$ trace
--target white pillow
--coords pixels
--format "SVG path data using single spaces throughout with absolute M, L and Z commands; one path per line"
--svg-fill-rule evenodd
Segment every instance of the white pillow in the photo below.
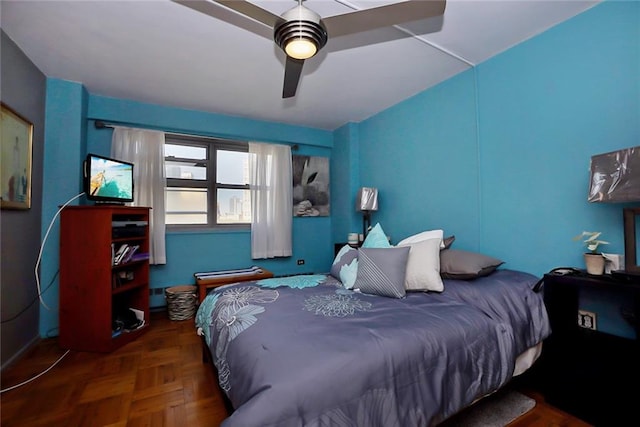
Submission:
M 403 244 L 402 242 L 396 246 L 410 246 L 410 250 L 407 265 L 405 277 L 405 290 L 410 291 L 426 291 L 443 292 L 444 286 L 440 273 L 440 248 L 441 238 L 432 238 L 409 244 Z
M 444 244 L 443 237 L 444 239 L 444 234 L 442 229 L 437 229 L 433 230 L 430 230 L 415 234 L 404 239 L 397 244 L 398 246 L 403 245 L 408 245 L 429 239 L 438 238 L 441 240 L 440 247 L 444 249 Z

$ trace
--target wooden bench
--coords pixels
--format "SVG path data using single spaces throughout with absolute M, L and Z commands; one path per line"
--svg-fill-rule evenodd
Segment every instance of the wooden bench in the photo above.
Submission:
M 198 276 L 205 273 L 197 273 L 194 275 L 196 278 L 196 285 L 198 286 L 199 304 L 203 301 L 207 293 L 207 290 L 213 288 L 233 283 L 247 281 L 264 279 L 273 277 L 273 273 L 263 268 L 256 268 L 253 270 L 248 269 L 245 271 L 237 269 L 235 273 L 232 271 L 218 271 L 210 272 L 210 275 Z

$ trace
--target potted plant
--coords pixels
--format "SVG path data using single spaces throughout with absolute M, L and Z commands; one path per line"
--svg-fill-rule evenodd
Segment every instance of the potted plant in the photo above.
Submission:
M 602 253 L 597 250 L 600 245 L 609 244 L 609 242 L 599 239 L 601 232 L 583 231 L 582 233 L 574 237 L 574 240 L 582 240 L 583 243 L 590 252 L 584 253 L 585 262 L 587 273 L 595 275 L 603 275 L 606 260 L 602 254 Z

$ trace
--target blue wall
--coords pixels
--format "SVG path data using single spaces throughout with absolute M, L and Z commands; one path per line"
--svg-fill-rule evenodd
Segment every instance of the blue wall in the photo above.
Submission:
M 46 337 L 58 335 L 58 296 L 59 234 L 59 221 L 54 221 L 57 217 L 60 206 L 70 201 L 81 192 L 81 164 L 86 148 L 86 131 L 83 120 L 87 110 L 87 92 L 80 84 L 54 79 L 47 79 L 45 110 L 45 131 L 42 209 L 42 238 L 46 238 L 42 251 L 39 278 L 43 301 L 49 309 L 41 306 L 39 324 L 40 336 Z
M 345 242 L 347 233 L 361 230 L 361 216 L 354 211 L 353 202 L 358 186 L 374 186 L 380 190 L 380 210 L 373 215 L 395 242 L 417 231 L 438 228 L 456 236 L 454 248 L 478 251 L 504 259 L 506 267 L 541 275 L 555 266 L 583 266 L 583 248 L 571 238 L 584 230 L 600 230 L 611 243 L 605 251 L 622 254 L 622 205 L 587 204 L 589 157 L 595 154 L 640 144 L 640 3 L 607 1 L 489 60 L 360 123 L 350 123 L 332 132 L 138 103 L 87 94 L 80 84 L 50 80 L 48 89 L 45 170 L 45 182 L 66 182 L 69 188 L 47 184 L 42 223 L 47 225 L 57 206 L 80 189 L 79 157 L 86 151 L 109 153 L 110 131 L 93 129 L 91 118 L 165 130 L 244 139 L 301 144 L 300 154 L 331 156 L 331 218 L 294 218 L 294 255 L 291 260 L 258 262 L 279 274 L 327 270 L 333 257 L 333 242 Z M 168 265 L 152 267 L 152 287 L 162 287 L 191 283 L 193 271 L 250 265 L 249 232 L 211 232 L 167 234 Z M 584 308 L 598 311 L 598 327 L 626 336 L 631 333 L 602 301 L 608 298 L 587 294 L 581 303 Z M 57 254 L 48 254 L 46 277 L 52 278 L 57 268 Z M 57 317 L 43 315 L 41 334 L 57 325 Z M 299 257 L 306 260 L 304 267 L 294 264 Z M 47 294 L 47 301 L 58 293 L 55 289 Z M 47 245 L 57 250 L 57 238 Z M 155 299 L 152 306 L 164 303 Z M 65 104 L 74 106 L 69 113 Z
M 167 232 L 166 242 L 167 252 L 167 265 L 151 266 L 151 288 L 161 288 L 194 283 L 193 273 L 197 272 L 246 267 L 256 264 L 273 271 L 277 275 L 328 271 L 332 260 L 331 217 L 302 218 L 297 216 L 293 221 L 293 257 L 265 260 L 251 260 L 250 231 Z M 300 145 L 295 154 L 330 157 L 333 138 L 332 132 L 195 111 L 184 110 L 118 99 L 90 95 L 87 118 L 148 128 L 156 128 L 166 131 L 235 139 Z M 90 152 L 110 151 L 111 130 L 96 130 L 93 126 L 89 126 L 87 146 Z M 164 295 L 151 296 L 151 307 L 165 305 Z M 305 265 L 296 265 L 299 259 L 305 259 Z
M 599 230 L 612 244 L 604 248 L 605 252 L 623 253 L 622 206 L 614 204 L 591 204 L 587 202 L 590 155 L 640 145 L 640 5 L 636 2 L 605 2 L 565 23 L 478 66 L 482 205 L 481 247 L 500 257 L 509 258 L 509 266 L 539 274 L 559 265 L 583 266 L 583 248 L 571 238 L 584 230 Z
M 362 216 L 355 212 L 355 198 L 359 183 L 359 126 L 353 123 L 349 123 L 336 130 L 334 134 L 334 146 L 332 152 L 332 161 L 330 166 L 331 180 L 332 218 L 333 242 L 346 242 L 349 232 L 362 233 Z
M 477 148 L 473 73 L 466 72 L 385 111 L 360 124 L 360 178 L 362 185 L 377 187 L 379 191 L 379 211 L 373 214 L 372 223 L 379 222 L 394 244 L 414 232 L 441 227 L 447 235 L 455 234 L 457 246 L 476 249 L 478 245 L 479 226 L 478 219 L 478 155 Z
M 360 184 L 378 187 L 380 191 L 380 210 L 374 216 L 395 243 L 411 233 L 439 227 L 456 236 L 454 248 L 478 251 L 503 259 L 507 268 L 523 270 L 539 276 L 557 266 L 584 267 L 583 247 L 571 238 L 585 230 L 599 230 L 610 243 L 604 252 L 623 253 L 622 204 L 588 204 L 587 199 L 590 155 L 640 145 L 640 2 L 605 2 L 564 23 L 375 116 L 359 124 Z M 633 331 L 608 304 L 608 296 L 584 294 L 580 306 L 597 312 L 599 328 L 625 336 L 633 336 Z M 338 236 L 348 231 L 343 229 L 334 231 Z
M 278 143 L 299 144 L 297 154 L 330 157 L 333 140 L 333 132 L 201 112 L 184 110 L 89 94 L 80 83 L 49 79 L 47 87 L 47 123 L 45 134 L 47 139 L 44 172 L 45 190 L 42 228 L 46 229 L 60 206 L 81 192 L 81 164 L 87 152 L 109 155 L 112 130 L 94 128 L 94 120 L 182 133 Z M 228 268 L 240 268 L 258 264 L 272 271 L 277 275 L 328 271 L 333 257 L 331 233 L 331 217 L 297 218 L 293 219 L 293 256 L 289 259 L 251 260 L 250 231 L 167 232 L 167 265 L 151 266 L 151 288 L 161 288 L 194 283 L 193 273 Z M 58 265 L 59 225 L 57 221 L 52 227 L 41 267 L 43 280 L 54 284 L 45 294 L 45 301 L 53 310 L 41 309 L 40 336 L 57 335 L 58 317 L 57 309 L 58 291 L 57 271 Z M 166 305 L 163 293 L 151 297 L 151 307 Z M 82 204 L 86 202 L 83 196 L 71 204 Z M 305 259 L 305 265 L 296 265 L 299 259 Z

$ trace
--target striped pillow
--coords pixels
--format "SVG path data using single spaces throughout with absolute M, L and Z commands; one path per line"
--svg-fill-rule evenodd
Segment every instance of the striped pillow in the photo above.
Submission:
M 395 298 L 404 298 L 406 294 L 404 286 L 407 262 L 409 254 L 410 247 L 393 247 L 391 248 L 360 248 L 358 256 L 358 266 L 357 275 L 354 287 L 358 289 L 363 293 Z

